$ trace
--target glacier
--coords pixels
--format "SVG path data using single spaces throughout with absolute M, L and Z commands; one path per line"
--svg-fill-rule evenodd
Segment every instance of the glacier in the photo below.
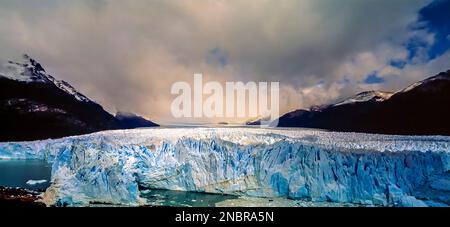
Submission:
M 160 128 L 105 131 L 86 135 L 29 142 L 0 142 L 0 159 L 43 159 L 52 165 L 51 184 L 42 196 L 42 201 L 49 206 L 84 206 L 94 203 L 103 203 L 135 206 L 147 204 L 141 196 L 141 189 L 163 189 L 225 194 L 254 197 L 281 197 L 296 200 L 323 201 L 381 206 L 448 206 L 450 202 L 450 136 L 403 136 L 355 133 L 343 133 L 302 129 L 283 129 L 226 127 L 222 128 Z

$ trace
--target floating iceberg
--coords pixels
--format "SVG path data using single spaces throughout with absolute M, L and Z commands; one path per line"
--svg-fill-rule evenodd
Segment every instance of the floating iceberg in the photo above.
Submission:
M 41 180 L 28 180 L 26 183 L 26 184 L 31 185 L 42 184 L 47 182 L 47 180 L 43 179 Z
M 157 128 L 107 131 L 87 135 L 40 141 L 0 143 L 0 158 L 19 159 L 42 159 L 52 164 L 51 184 L 42 197 L 47 205 L 83 206 L 93 202 L 132 205 L 146 204 L 140 196 L 140 188 L 179 190 L 259 197 L 283 197 L 293 199 L 390 206 L 433 206 L 450 204 L 450 137 L 440 136 L 400 136 L 353 133 L 341 133 L 299 129 L 223 128 Z

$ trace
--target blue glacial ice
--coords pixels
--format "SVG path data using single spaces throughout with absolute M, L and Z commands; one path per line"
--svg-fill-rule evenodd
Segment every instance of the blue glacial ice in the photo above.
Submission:
M 315 130 L 303 130 L 244 128 L 157 128 L 145 129 L 106 131 L 87 135 L 31 142 L 14 142 L 0 143 L 0 159 L 42 159 L 52 164 L 51 185 L 43 195 L 43 200 L 48 206 L 56 205 L 83 206 L 95 202 L 130 205 L 145 205 L 145 200 L 140 197 L 140 188 L 163 189 L 228 194 L 259 197 L 282 197 L 315 201 L 391 206 L 434 206 L 450 204 L 450 137 L 440 136 L 401 136 L 327 132 Z

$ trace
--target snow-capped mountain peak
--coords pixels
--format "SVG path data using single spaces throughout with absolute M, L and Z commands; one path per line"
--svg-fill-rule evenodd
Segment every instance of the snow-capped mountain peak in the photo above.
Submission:
M 336 104 L 334 104 L 334 106 L 338 106 L 352 103 L 365 102 L 372 100 L 378 102 L 384 101 L 390 98 L 390 97 L 394 94 L 390 92 L 374 91 L 364 91 L 366 92 L 362 92 L 351 98 L 345 100 Z
M 442 72 L 434 76 L 421 81 L 415 83 L 409 86 L 404 89 L 397 92 L 397 93 L 401 93 L 410 91 L 417 87 L 421 86 L 433 81 L 440 80 L 450 80 L 450 70 L 446 71 L 448 72 Z
M 25 54 L 20 61 L 8 61 L 0 64 L 0 77 L 4 77 L 13 80 L 28 83 L 49 83 L 53 84 L 60 89 L 69 94 L 73 96 L 79 101 L 86 102 L 90 102 L 90 100 L 65 81 L 56 79 L 52 76 L 48 74 L 38 61 Z
M 50 75 L 46 75 L 48 79 L 60 89 L 73 96 L 79 101 L 86 102 L 90 102 L 91 100 L 79 92 L 67 82 L 62 80 L 58 80 L 53 77 Z

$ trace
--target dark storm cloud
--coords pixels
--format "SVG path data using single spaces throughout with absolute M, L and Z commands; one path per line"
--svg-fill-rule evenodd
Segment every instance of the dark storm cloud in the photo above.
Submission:
M 105 0 L 87 1 L 23 1 L 12 1 L 0 0 L 0 58 L 8 59 L 26 52 L 42 62 L 45 67 L 59 78 L 67 80 L 88 96 L 98 101 L 112 111 L 119 109 L 149 116 L 158 121 L 170 121 L 170 87 L 173 82 L 183 80 L 191 81 L 193 72 L 202 72 L 209 80 L 280 81 L 283 112 L 293 109 L 335 100 L 365 89 L 396 89 L 437 70 L 443 70 L 449 57 L 445 54 L 431 61 L 424 61 L 420 49 L 415 56 L 414 64 L 407 64 L 401 69 L 391 66 L 392 60 L 408 61 L 408 51 L 404 44 L 413 36 L 427 43 L 433 43 L 433 33 L 425 30 L 413 31 L 409 27 L 417 21 L 418 11 L 430 2 L 426 0 L 400 0 L 392 1 L 354 0 L 336 1 L 332 0 L 228 1 L 202 1 L 198 0 L 178 1 L 111 1 Z M 362 83 L 375 69 L 384 83 L 368 84 Z M 346 79 L 349 83 L 337 83 Z

